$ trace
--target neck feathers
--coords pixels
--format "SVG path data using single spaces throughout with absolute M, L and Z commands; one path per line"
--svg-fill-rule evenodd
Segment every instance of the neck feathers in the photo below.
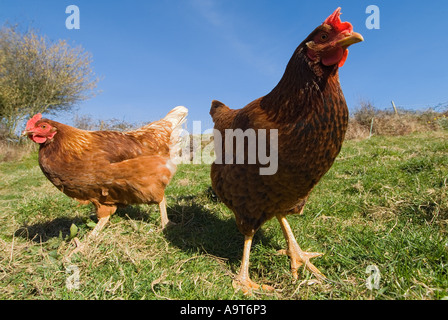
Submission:
M 72 155 L 72 156 L 76 155 L 77 156 L 81 155 L 84 150 L 89 148 L 91 140 L 89 137 L 91 136 L 89 131 L 82 130 L 66 125 L 52 121 L 48 121 L 52 126 L 57 128 L 57 132 L 52 139 L 41 145 L 40 149 L 44 151 L 49 153 L 58 152 L 68 156 Z
M 343 94 L 340 87 L 337 67 L 325 67 L 319 64 L 315 64 L 305 57 L 302 46 L 299 46 L 287 66 L 283 77 L 274 89 L 269 94 L 262 98 L 261 107 L 271 115 L 272 120 L 277 121 L 294 122 L 299 119 L 307 116 L 311 113 L 319 112 L 319 109 L 325 105 L 328 98 L 334 99 L 328 96 Z

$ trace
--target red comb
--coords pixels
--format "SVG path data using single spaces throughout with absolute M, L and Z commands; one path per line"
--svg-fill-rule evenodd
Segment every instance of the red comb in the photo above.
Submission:
M 32 129 L 34 127 L 35 123 L 41 119 L 42 119 L 42 117 L 41 113 L 39 113 L 35 115 L 27 122 L 26 127 L 27 131 L 28 129 Z
M 347 22 L 342 22 L 340 18 L 341 12 L 341 8 L 339 7 L 322 23 L 325 24 L 332 26 L 333 29 L 338 32 L 351 33 L 353 32 L 353 27 L 351 23 Z

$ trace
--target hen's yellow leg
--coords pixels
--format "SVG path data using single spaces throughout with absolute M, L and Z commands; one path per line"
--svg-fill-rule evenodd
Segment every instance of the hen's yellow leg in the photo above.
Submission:
M 97 237 L 100 232 L 108 222 L 111 215 L 115 213 L 117 207 L 113 205 L 111 206 L 102 205 L 98 203 L 93 203 L 96 207 L 96 213 L 98 218 L 98 222 L 94 228 L 86 237 L 87 240 Z M 69 258 L 75 253 L 82 252 L 85 246 L 77 237 L 73 239 L 75 245 L 75 249 L 71 251 L 67 258 Z M 88 201 L 80 201 L 80 203 L 85 203 Z
M 159 208 L 161 216 L 161 224 L 163 230 L 167 225 L 169 222 L 169 220 L 167 216 L 166 203 L 166 199 L 164 196 L 162 200 L 159 204 Z
M 105 225 L 108 221 L 110 216 L 106 216 L 98 219 L 98 222 L 93 230 L 87 235 L 87 239 L 95 238 L 104 227 Z M 85 246 L 76 236 L 73 240 L 73 241 L 75 245 L 75 249 L 71 251 L 67 257 L 68 258 L 70 258 L 73 254 L 84 251 Z
M 252 243 L 253 235 L 245 236 L 244 247 L 242 261 L 240 271 L 233 281 L 232 284 L 235 289 L 240 289 L 246 294 L 250 294 L 253 288 L 256 290 L 260 288 L 260 285 L 252 281 L 249 276 L 249 260 L 251 247 Z M 266 285 L 262 285 L 262 290 L 273 291 L 274 288 Z
M 89 238 L 94 237 L 96 237 L 99 233 L 102 230 L 109 220 L 110 216 L 109 215 L 104 217 L 99 217 L 96 225 L 89 235 L 88 236 Z
M 288 248 L 286 252 L 290 257 L 291 261 L 291 268 L 293 276 L 296 280 L 298 277 L 298 268 L 302 265 L 314 274 L 317 278 L 322 280 L 327 278 L 310 262 L 311 258 L 317 257 L 323 255 L 322 253 L 306 252 L 302 251 L 297 242 L 289 224 L 285 216 L 283 215 L 277 215 L 277 219 L 279 220 L 284 236 L 287 242 Z
M 159 204 L 159 208 L 161 216 L 161 223 L 162 229 L 166 229 L 164 228 L 171 225 L 175 225 L 175 223 L 169 220 L 167 214 L 166 203 L 167 205 L 166 199 L 164 196 L 162 200 Z

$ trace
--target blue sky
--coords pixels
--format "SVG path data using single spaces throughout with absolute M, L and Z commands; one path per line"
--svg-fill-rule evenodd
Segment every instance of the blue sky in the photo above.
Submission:
M 66 39 L 73 45 L 80 45 L 93 55 L 93 70 L 101 79 L 97 89 L 101 91 L 97 96 L 79 104 L 77 114 L 87 114 L 99 119 L 117 118 L 136 123 L 147 122 L 159 119 L 175 106 L 183 105 L 190 109 L 189 130 L 193 120 L 202 121 L 202 131 L 213 127 L 209 112 L 211 100 L 217 99 L 234 108 L 239 108 L 267 93 L 277 84 L 294 50 L 307 35 L 338 7 L 342 7 L 342 20 L 351 22 L 355 30 L 364 36 L 365 42 L 351 46 L 347 62 L 340 70 L 341 83 L 349 107 L 352 111 L 360 100 L 369 100 L 381 108 L 390 108 L 392 99 L 399 106 L 415 109 L 431 107 L 448 101 L 448 37 L 446 25 L 448 10 L 448 1 L 353 1 L 245 0 L 132 0 L 128 1 L 42 0 L 0 0 L 0 24 L 7 22 L 35 28 L 53 40 Z M 78 5 L 80 12 L 80 30 L 69 30 L 65 27 L 66 7 L 71 4 Z M 373 4 L 380 8 L 380 30 L 369 30 L 366 26 L 366 7 Z M 73 114 L 61 114 L 52 119 L 71 124 Z

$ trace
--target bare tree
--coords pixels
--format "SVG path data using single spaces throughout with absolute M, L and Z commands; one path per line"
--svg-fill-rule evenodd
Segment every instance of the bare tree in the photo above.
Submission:
M 9 136 L 14 136 L 18 127 L 26 117 L 39 112 L 54 114 L 58 112 L 71 110 L 78 103 L 96 94 L 93 90 L 99 80 L 93 72 L 90 66 L 92 61 L 91 55 L 81 47 L 70 47 L 64 39 L 53 43 L 45 36 L 39 35 L 36 31 L 31 29 L 26 32 L 20 32 L 17 27 L 3 26 L 0 30 L 0 126 L 7 128 Z

